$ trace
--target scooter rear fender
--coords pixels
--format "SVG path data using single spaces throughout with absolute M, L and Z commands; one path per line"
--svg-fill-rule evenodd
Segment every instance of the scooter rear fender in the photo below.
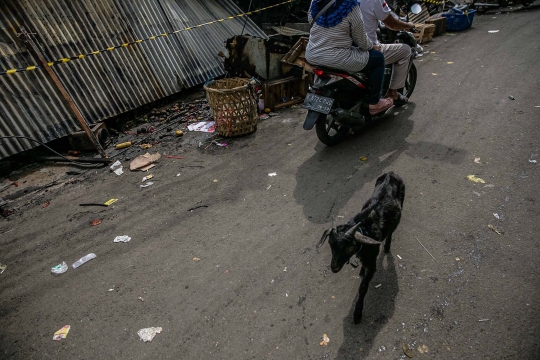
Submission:
M 306 118 L 304 122 L 303 127 L 306 130 L 311 130 L 316 123 L 320 115 L 321 114 L 317 112 L 312 110 L 309 110 L 307 114 Z

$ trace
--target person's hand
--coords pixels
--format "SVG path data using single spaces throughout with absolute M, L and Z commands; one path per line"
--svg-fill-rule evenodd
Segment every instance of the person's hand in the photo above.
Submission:
M 381 46 L 379 45 L 374 45 L 373 48 L 374 50 L 381 51 Z
M 414 29 L 415 28 L 415 24 L 411 22 L 406 23 L 410 26 L 407 28 L 411 29 Z

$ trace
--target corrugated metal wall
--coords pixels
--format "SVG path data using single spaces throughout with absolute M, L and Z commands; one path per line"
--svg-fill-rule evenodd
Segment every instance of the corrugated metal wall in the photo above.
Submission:
M 31 33 L 48 61 L 81 54 L 195 25 L 242 13 L 231 0 L 93 0 L 81 1 L 61 0 L 0 0 L 0 69 L 24 67 L 39 63 L 17 36 L 21 24 Z M 222 48 L 226 39 L 241 32 L 246 16 L 199 28 L 69 63 L 57 65 L 52 68 L 59 77 L 88 123 L 93 124 L 206 81 L 223 73 L 221 61 L 217 54 Z M 77 122 L 44 70 L 0 76 L 0 135 L 23 135 L 33 137 L 45 142 L 62 137 L 80 129 Z M 0 143 L 0 159 L 36 145 L 26 141 L 8 140 Z M 248 20 L 245 33 L 265 37 L 261 30 Z

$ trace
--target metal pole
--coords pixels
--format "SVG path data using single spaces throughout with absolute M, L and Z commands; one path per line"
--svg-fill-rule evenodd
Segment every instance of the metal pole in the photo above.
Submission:
M 86 121 L 58 77 L 49 66 L 48 63 L 28 32 L 21 25 L 20 29 L 26 42 L 29 44 L 39 59 L 43 67 L 59 90 L 63 97 L 67 102 L 71 110 L 75 116 L 83 130 L 84 130 L 95 148 L 103 158 L 108 158 L 108 157 L 98 140 L 90 129 Z

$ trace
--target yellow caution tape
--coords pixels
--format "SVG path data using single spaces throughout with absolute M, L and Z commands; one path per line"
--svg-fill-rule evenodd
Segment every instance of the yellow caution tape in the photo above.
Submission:
M 73 60 L 77 60 L 85 58 L 89 56 L 96 56 L 103 52 L 110 51 L 123 47 L 126 47 L 146 41 L 150 41 L 160 37 L 164 37 L 169 35 L 191 30 L 195 28 L 198 28 L 212 24 L 236 18 L 240 18 L 246 15 L 252 15 L 250 14 L 266 10 L 293 2 L 293 0 L 288 0 L 281 3 L 262 8 L 245 13 L 229 16 L 225 18 L 189 27 L 158 35 L 151 36 L 145 39 L 139 39 L 131 42 L 109 47 L 101 50 L 97 50 L 87 54 L 81 54 L 76 56 L 63 58 L 47 63 L 49 67 L 59 64 L 65 63 Z M 24 72 L 43 68 L 40 64 L 26 67 L 14 69 L 9 69 L 4 71 L 0 71 L 0 75 L 12 74 L 20 72 Z M 432 0 L 423 0 L 426 1 L 434 1 Z

